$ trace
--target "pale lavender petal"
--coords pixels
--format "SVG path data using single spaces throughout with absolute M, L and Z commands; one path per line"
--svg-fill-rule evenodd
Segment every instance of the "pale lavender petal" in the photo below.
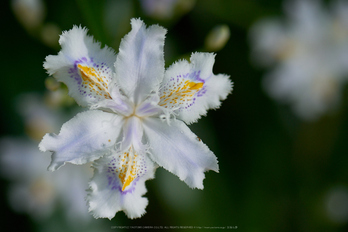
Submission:
M 67 162 L 75 164 L 83 164 L 97 159 L 110 152 L 110 150 L 115 144 L 118 136 L 122 128 L 120 125 L 123 118 L 117 115 L 96 110 L 92 110 L 80 113 L 63 125 L 59 135 L 53 134 L 46 134 L 39 145 L 40 151 L 49 151 L 53 152 L 52 159 L 49 170 L 53 171 L 56 170 Z
M 132 25 L 132 31 L 126 35 L 121 42 L 119 53 L 117 57 L 115 65 L 116 71 L 117 83 L 127 96 L 133 100 L 136 105 L 148 97 L 152 91 L 156 91 L 163 78 L 164 72 L 164 59 L 163 54 L 164 40 L 166 31 L 167 30 L 157 25 L 153 25 L 147 28 L 145 24 L 139 19 L 132 19 L 131 23 Z
M 217 172 L 218 170 L 217 158 L 202 141 L 199 141 L 198 137 L 193 133 L 190 130 L 182 121 L 176 120 L 172 121 L 170 125 L 157 118 L 145 118 L 143 121 L 145 135 L 150 145 L 150 158 L 155 162 L 169 171 L 176 175 L 182 180 L 186 182 L 190 187 L 195 188 L 203 189 L 204 172 L 208 170 L 213 170 Z

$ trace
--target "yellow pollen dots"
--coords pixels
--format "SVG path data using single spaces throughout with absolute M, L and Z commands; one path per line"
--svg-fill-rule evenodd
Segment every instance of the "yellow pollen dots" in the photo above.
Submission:
M 179 77 L 175 83 L 175 78 L 172 78 L 170 82 L 167 83 L 161 91 L 160 94 L 161 94 L 160 99 L 159 105 L 164 107 L 167 108 L 177 108 L 186 107 L 186 108 L 192 105 L 194 99 L 194 95 L 200 90 L 203 88 L 204 83 L 200 82 L 196 82 L 190 81 L 186 79 L 179 79 Z
M 125 152 L 121 155 L 119 155 L 119 158 L 120 162 L 118 168 L 117 170 L 116 168 L 116 173 L 118 173 L 118 176 L 122 184 L 122 191 L 124 191 L 132 182 L 137 176 L 139 169 L 140 165 L 139 165 L 137 160 L 138 155 L 134 152 L 132 148 L 131 149 L 130 147 L 129 152 Z
M 111 99 L 111 97 L 108 91 L 108 81 L 109 81 L 106 77 L 102 75 L 92 67 L 86 66 L 84 66 L 80 64 L 78 64 L 78 68 L 80 72 L 80 75 L 83 81 L 82 82 L 83 89 L 88 90 L 91 94 L 107 99 Z

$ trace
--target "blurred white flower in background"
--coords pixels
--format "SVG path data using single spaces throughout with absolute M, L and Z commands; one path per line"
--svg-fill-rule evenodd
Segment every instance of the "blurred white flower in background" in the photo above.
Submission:
M 87 206 L 85 200 L 85 190 L 88 187 L 87 182 L 92 176 L 93 172 L 88 164 L 82 166 L 71 168 L 72 165 L 67 165 L 55 174 L 47 171 L 47 166 L 50 162 L 51 157 L 49 153 L 42 153 L 37 148 L 39 140 L 46 131 L 58 131 L 61 124 L 69 115 L 65 116 L 57 105 L 53 108 L 44 104 L 44 99 L 38 95 L 34 94 L 25 94 L 19 98 L 18 105 L 19 110 L 24 119 L 25 130 L 30 137 L 9 137 L 1 138 L 0 143 L 0 172 L 1 176 L 9 181 L 9 189 L 8 196 L 10 205 L 15 211 L 28 214 L 32 218 L 39 222 L 51 217 L 58 210 L 63 210 L 68 224 L 86 224 L 93 218 L 88 213 Z
M 205 49 L 210 52 L 215 51 L 215 52 L 220 50 L 225 46 L 228 41 L 230 37 L 230 31 L 229 27 L 225 24 L 223 25 L 218 25 L 213 28 L 209 33 L 205 39 Z
M 67 219 L 73 221 L 75 220 L 83 222 L 87 222 L 91 217 L 87 212 L 87 207 L 84 200 L 85 190 L 87 187 L 86 182 L 92 175 L 92 171 L 87 165 L 78 169 L 73 169 L 69 166 L 54 175 L 45 168 L 50 161 L 50 155 L 41 153 L 37 149 L 37 143 L 24 138 L 12 138 L 8 137 L 1 140 L 0 145 L 0 164 L 2 176 L 11 182 L 9 189 L 9 201 L 10 205 L 15 211 L 28 214 L 33 218 L 39 221 L 49 218 L 58 207 L 63 207 Z
M 23 27 L 30 35 L 35 37 L 41 41 L 46 45 L 53 48 L 57 47 L 58 43 L 57 42 L 59 35 L 61 32 L 60 28 L 54 23 L 45 23 L 46 9 L 44 2 L 41 0 L 11 0 L 11 7 L 14 14 L 18 21 Z
M 46 10 L 42 0 L 12 0 L 11 5 L 12 5 L 12 9 L 19 22 L 23 25 L 24 28 L 30 31 L 40 27 L 44 20 L 45 14 L 46 14 Z
M 331 221 L 338 224 L 343 224 L 348 222 L 348 190 L 347 186 L 339 185 L 332 187 L 328 192 L 325 201 L 326 214 Z
M 286 1 L 285 8 L 286 19 L 265 19 L 260 21 L 251 29 L 252 55 L 256 63 L 273 69 L 264 78 L 264 87 L 271 97 L 281 102 L 290 104 L 297 115 L 306 120 L 314 120 L 327 112 L 335 109 L 340 102 L 343 86 L 347 82 L 348 64 L 348 1 L 336 1 L 328 12 L 319 1 L 309 0 Z
M 141 6 L 145 14 L 156 19 L 163 20 L 171 19 L 172 18 L 176 15 L 182 15 L 188 12 L 192 9 L 195 4 L 195 0 L 140 0 Z

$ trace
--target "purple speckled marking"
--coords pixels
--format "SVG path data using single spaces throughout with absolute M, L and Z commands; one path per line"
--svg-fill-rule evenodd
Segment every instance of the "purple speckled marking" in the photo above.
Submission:
M 116 163 L 118 163 L 121 158 L 117 157 L 118 158 L 113 158 L 109 163 L 108 169 L 107 170 L 108 186 L 111 187 L 111 190 L 117 190 L 122 194 L 124 195 L 128 193 L 132 193 L 135 189 L 135 187 L 138 181 L 147 171 L 147 169 L 144 161 L 142 158 L 138 161 L 139 163 L 140 170 L 137 174 L 137 177 L 132 181 L 131 186 L 127 190 L 123 191 L 122 190 L 121 182 L 118 176 L 117 167 Z
M 200 75 L 201 71 L 199 70 L 200 71 L 195 71 L 191 73 L 190 72 L 190 77 L 189 77 L 191 80 L 200 82 L 205 83 L 205 80 L 200 77 Z
M 183 81 L 188 80 L 195 82 L 198 82 L 203 83 L 203 87 L 199 91 L 198 90 L 190 101 L 185 101 L 185 103 L 178 109 L 179 111 L 186 110 L 193 106 L 198 98 L 203 96 L 206 94 L 207 90 L 207 86 L 205 85 L 206 81 L 206 79 L 202 79 L 201 76 L 201 71 L 199 70 L 197 71 L 192 71 L 187 73 L 179 74 L 173 77 L 171 77 L 169 81 L 163 85 L 160 91 L 162 93 L 166 92 L 171 89 L 174 88 L 174 89 L 180 85 L 177 84 L 181 83 L 182 86 Z
M 96 99 L 97 97 L 102 98 L 98 96 L 93 96 L 96 94 L 93 94 L 90 90 L 89 93 L 84 90 L 86 90 L 82 82 L 83 80 L 81 76 L 80 75 L 78 68 L 78 64 L 80 64 L 88 66 L 97 68 L 101 73 L 105 74 L 109 74 L 111 70 L 110 69 L 105 62 L 101 63 L 102 64 L 95 63 L 93 57 L 89 58 L 85 57 L 82 57 L 82 58 L 75 60 L 73 67 L 71 67 L 68 71 L 70 78 L 74 79 L 76 81 L 78 89 L 81 95 L 83 95 L 91 99 L 93 98 Z M 98 67 L 102 66 L 101 67 L 101 68 Z M 108 80 L 111 81 L 111 79 Z
M 133 180 L 131 188 L 128 189 L 124 191 L 122 191 L 122 186 L 120 185 L 118 177 L 111 174 L 112 175 L 107 175 L 108 181 L 108 186 L 112 187 L 111 188 L 111 190 L 117 190 L 123 195 L 127 195 L 125 194 L 132 193 L 135 189 L 135 187 L 139 179 L 139 177 L 138 177 Z
M 206 85 L 203 85 L 203 88 L 196 93 L 197 98 L 198 97 L 202 97 L 207 91 Z

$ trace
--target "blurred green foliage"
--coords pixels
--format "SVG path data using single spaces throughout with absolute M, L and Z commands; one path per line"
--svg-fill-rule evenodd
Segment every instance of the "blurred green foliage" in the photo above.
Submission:
M 289 108 L 271 100 L 261 89 L 261 80 L 265 71 L 254 67 L 250 61 L 250 56 L 248 32 L 253 23 L 262 17 L 282 15 L 282 3 L 277 0 L 197 0 L 193 9 L 185 15 L 169 20 L 156 20 L 144 14 L 138 0 L 120 0 L 113 4 L 111 0 L 96 1 L 92 0 L 61 1 L 45 1 L 46 9 L 45 22 L 55 23 L 61 30 L 68 30 L 75 24 L 87 27 L 96 40 L 114 48 L 117 52 L 120 40 L 130 29 L 129 20 L 133 17 L 140 17 L 148 24 L 160 24 L 168 29 L 165 50 L 166 67 L 176 60 L 198 50 L 202 51 L 206 36 L 213 27 L 219 24 L 227 24 L 231 31 L 230 39 L 224 48 L 217 52 L 214 73 L 225 73 L 231 76 L 235 86 L 233 92 L 217 111 L 210 111 L 206 116 L 190 127 L 203 140 L 218 157 L 220 168 L 220 173 L 207 172 L 203 191 L 192 190 L 174 176 L 163 170 L 158 170 L 155 179 L 147 182 L 149 203 L 146 214 L 141 218 L 134 220 L 127 219 L 122 212 L 117 214 L 110 224 L 116 226 L 156 226 L 237 226 L 236 231 L 266 232 L 273 231 L 348 231 L 348 222 L 335 223 L 328 218 L 325 205 L 328 192 L 335 186 L 348 186 L 348 148 L 347 144 L 348 132 L 348 120 L 347 93 L 343 100 L 341 110 L 312 123 L 301 122 L 290 112 Z M 0 86 L 1 128 L 1 136 L 9 135 L 21 135 L 23 131 L 23 123 L 16 112 L 14 103 L 17 95 L 26 92 L 46 92 L 44 82 L 47 75 L 42 66 L 45 56 L 58 53 L 59 47 L 54 48 L 46 46 L 35 35 L 28 33 L 16 19 L 7 1 L 1 1 L 1 70 L 2 82 Z M 35 231 L 40 227 L 24 215 L 14 213 L 9 207 L 6 194 L 7 182 L 3 180 L 1 187 L 1 230 L 12 231 Z

